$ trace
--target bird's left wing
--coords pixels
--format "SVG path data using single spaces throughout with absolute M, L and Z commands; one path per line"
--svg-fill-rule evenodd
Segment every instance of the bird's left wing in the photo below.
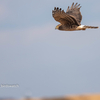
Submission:
M 71 16 L 65 13 L 63 9 L 62 11 L 60 7 L 60 10 L 57 6 L 57 9 L 56 6 L 52 12 L 52 15 L 56 21 L 57 21 L 64 25 L 79 25 L 74 17 Z

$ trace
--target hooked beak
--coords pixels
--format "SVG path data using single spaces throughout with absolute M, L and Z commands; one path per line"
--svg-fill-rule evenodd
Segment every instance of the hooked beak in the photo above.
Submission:
M 56 26 L 55 29 L 58 29 L 58 26 Z

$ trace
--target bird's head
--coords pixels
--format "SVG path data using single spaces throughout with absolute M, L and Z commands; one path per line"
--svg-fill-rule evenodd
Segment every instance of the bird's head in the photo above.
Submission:
M 61 30 L 61 26 L 63 25 L 60 24 L 56 26 L 55 29 Z

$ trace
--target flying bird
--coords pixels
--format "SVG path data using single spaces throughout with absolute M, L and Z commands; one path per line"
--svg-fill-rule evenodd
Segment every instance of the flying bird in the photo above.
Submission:
M 54 10 L 52 10 L 52 14 L 53 18 L 57 21 L 61 23 L 54 28 L 60 30 L 64 31 L 68 31 L 83 30 L 87 30 L 85 29 L 89 28 L 93 29 L 92 28 L 94 29 L 99 28 L 97 27 L 91 26 L 81 25 L 82 16 L 80 10 L 81 7 L 80 4 L 76 3 L 75 5 L 73 2 L 71 7 L 68 6 L 67 10 L 65 13 L 63 9 L 62 11 L 62 9 L 58 7 L 54 7 Z

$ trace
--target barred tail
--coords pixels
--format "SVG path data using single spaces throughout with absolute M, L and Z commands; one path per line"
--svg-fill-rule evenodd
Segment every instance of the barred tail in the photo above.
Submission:
M 90 28 L 93 29 L 91 28 L 96 29 L 100 27 L 90 26 L 83 26 L 86 28 Z

